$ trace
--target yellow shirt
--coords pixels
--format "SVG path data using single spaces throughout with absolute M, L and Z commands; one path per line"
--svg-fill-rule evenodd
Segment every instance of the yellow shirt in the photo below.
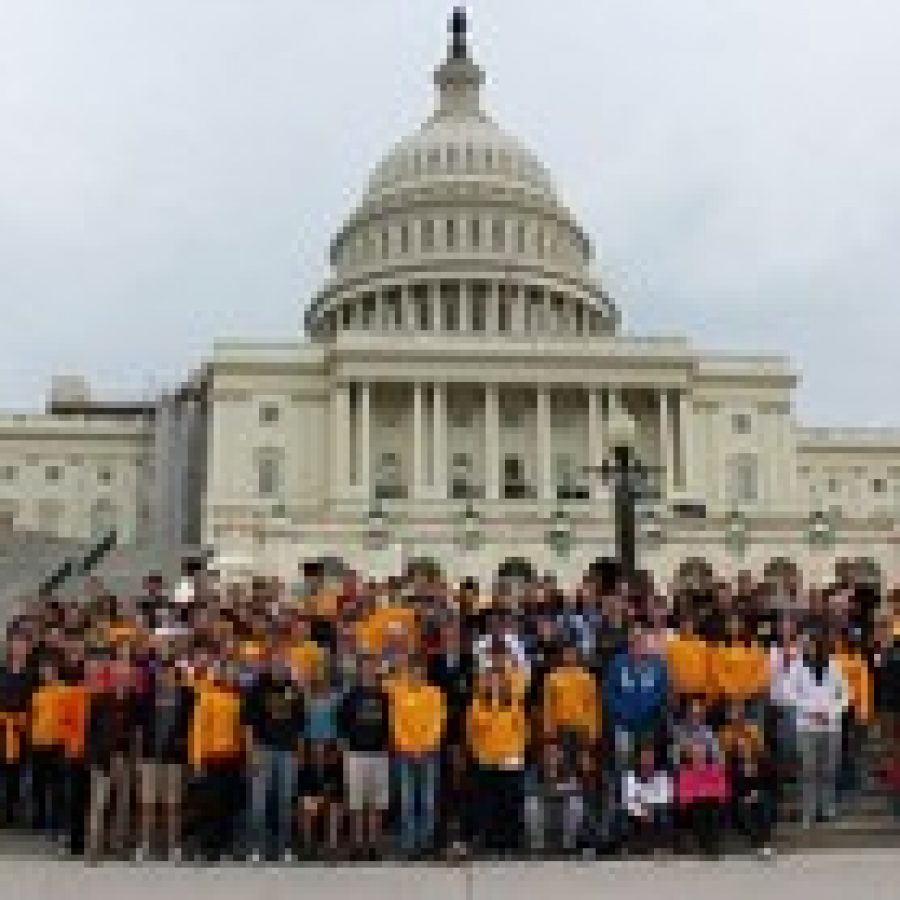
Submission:
M 325 656 L 321 647 L 314 640 L 306 640 L 291 647 L 287 653 L 289 665 L 294 676 L 300 683 L 307 684 L 311 682 L 316 674 L 320 671 L 324 663 Z
M 521 768 L 524 763 L 527 723 L 523 704 L 515 699 L 505 706 L 493 701 L 477 697 L 471 703 L 468 713 L 468 737 L 470 749 L 477 763 L 483 766 Z
M 579 666 L 557 668 L 549 673 L 544 683 L 543 714 L 545 731 L 550 734 L 557 734 L 563 730 L 569 729 L 594 741 L 600 732 L 601 714 L 596 681 L 590 672 Z
M 212 759 L 241 756 L 244 748 L 240 717 L 240 698 L 236 691 L 205 682 L 198 687 L 191 725 L 189 755 L 191 763 L 197 768 Z
M 764 693 L 769 688 L 769 669 L 768 660 L 763 650 L 755 644 L 736 643 L 732 645 L 722 644 L 713 646 L 710 651 L 710 670 L 712 686 L 716 695 L 723 698 L 746 700 Z
M 708 643 L 700 638 L 686 638 L 676 634 L 668 640 L 665 650 L 665 654 L 670 682 L 675 693 L 683 696 L 687 695 L 706 696 L 711 692 L 710 674 L 711 652 Z
M 382 653 L 389 634 L 395 632 L 403 635 L 407 650 L 413 650 L 417 640 L 416 617 L 415 611 L 408 607 L 389 606 L 374 610 L 369 616 L 358 623 L 356 633 L 357 645 L 360 651 L 377 656 Z
M 30 743 L 32 747 L 39 749 L 48 749 L 61 746 L 63 742 L 63 736 L 61 724 L 61 715 L 66 689 L 64 685 L 58 684 L 40 686 L 33 694 L 31 700 L 30 733 Z
M 399 680 L 389 694 L 391 702 L 391 732 L 393 747 L 397 752 L 409 754 L 424 754 L 440 749 L 446 723 L 446 702 L 442 691 L 437 687 L 426 684 L 413 688 L 406 680 Z
M 861 724 L 871 723 L 873 699 L 873 692 L 871 675 L 867 661 L 858 653 L 851 653 L 841 650 L 835 654 L 835 658 L 847 683 L 849 695 L 849 706 L 857 722 Z

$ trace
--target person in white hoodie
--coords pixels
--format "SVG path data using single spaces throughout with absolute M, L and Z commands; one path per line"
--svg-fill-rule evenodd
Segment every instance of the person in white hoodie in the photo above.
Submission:
M 830 657 L 827 641 L 818 635 L 804 654 L 803 662 L 798 665 L 787 691 L 796 711 L 796 726 L 801 769 L 801 811 L 803 826 L 808 828 L 819 818 L 830 821 L 836 814 L 836 784 L 841 752 L 841 719 L 849 701 L 848 687 L 836 661 Z

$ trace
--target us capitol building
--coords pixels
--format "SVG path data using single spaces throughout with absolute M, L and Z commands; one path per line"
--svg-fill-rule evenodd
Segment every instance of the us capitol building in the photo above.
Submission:
M 104 402 L 79 377 L 56 377 L 44 414 L 0 416 L 0 533 L 41 532 L 85 540 L 113 529 L 126 546 L 209 547 L 225 564 L 292 576 L 301 560 L 332 555 L 380 575 L 399 570 L 410 558 L 431 557 L 453 577 L 473 575 L 486 580 L 508 557 L 521 557 L 570 581 L 614 546 L 611 492 L 598 473 L 611 448 L 627 441 L 649 472 L 639 529 L 640 564 L 668 580 L 684 559 L 704 556 L 722 571 L 761 570 L 774 558 L 791 558 L 811 577 L 824 577 L 836 557 L 865 558 L 891 577 L 900 576 L 900 430 L 808 428 L 795 421 L 793 397 L 798 375 L 783 357 L 709 355 L 682 338 L 630 336 L 622 328 L 623 313 L 593 270 L 593 243 L 534 155 L 486 114 L 480 97 L 485 75 L 470 55 L 462 14 L 456 13 L 447 59 L 435 70 L 436 109 L 415 133 L 397 143 L 374 169 L 361 200 L 330 243 L 330 277 L 305 306 L 305 336 L 282 343 L 218 342 L 206 362 L 175 390 L 150 400 Z

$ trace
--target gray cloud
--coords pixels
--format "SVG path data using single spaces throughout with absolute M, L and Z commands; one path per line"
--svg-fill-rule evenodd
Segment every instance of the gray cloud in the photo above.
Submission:
M 300 329 L 302 305 L 324 275 L 328 238 L 353 203 L 378 155 L 429 112 L 431 69 L 443 52 L 448 0 L 306 0 L 7 0 L 0 8 L 0 283 L 4 312 L 0 343 L 0 406 L 34 406 L 54 371 L 84 371 L 101 390 L 128 391 L 176 380 L 198 362 L 217 336 L 289 337 Z M 888 424 L 894 415 L 884 389 L 900 381 L 894 342 L 899 331 L 900 131 L 895 40 L 900 8 L 880 0 L 704 0 L 480 1 L 472 3 L 477 56 L 489 73 L 488 104 L 497 118 L 539 152 L 598 244 L 598 269 L 619 301 L 627 331 L 688 334 L 702 348 L 791 353 L 802 370 L 800 414 L 811 423 Z

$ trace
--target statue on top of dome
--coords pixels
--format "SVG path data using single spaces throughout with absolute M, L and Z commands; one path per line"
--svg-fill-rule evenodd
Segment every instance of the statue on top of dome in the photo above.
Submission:
M 467 37 L 468 26 L 466 9 L 462 6 L 458 6 L 453 9 L 450 22 L 451 40 L 451 59 L 464 59 L 468 58 Z

